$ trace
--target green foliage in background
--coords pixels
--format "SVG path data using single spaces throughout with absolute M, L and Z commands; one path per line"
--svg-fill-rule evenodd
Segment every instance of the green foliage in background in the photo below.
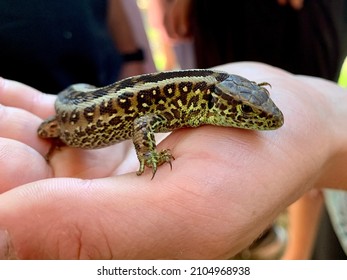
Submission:
M 346 58 L 341 69 L 340 75 L 338 81 L 338 82 L 342 87 L 346 87 L 347 89 L 347 58 Z

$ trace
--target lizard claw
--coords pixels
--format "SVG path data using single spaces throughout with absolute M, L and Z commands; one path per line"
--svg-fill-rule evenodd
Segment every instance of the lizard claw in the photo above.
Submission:
M 168 150 L 162 150 L 159 154 L 155 151 L 148 153 L 139 159 L 140 161 L 140 167 L 138 172 L 137 170 L 137 175 L 141 175 L 144 171 L 145 166 L 151 168 L 152 168 L 152 176 L 151 180 L 153 179 L 157 171 L 157 167 L 165 163 L 169 163 L 170 165 L 171 171 L 172 169 L 172 162 L 175 158 L 172 156 L 171 151 L 167 149 Z

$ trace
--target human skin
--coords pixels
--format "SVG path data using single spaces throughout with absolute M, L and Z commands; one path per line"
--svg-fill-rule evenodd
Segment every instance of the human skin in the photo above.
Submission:
M 295 76 L 279 69 L 257 63 L 244 62 L 225 65 L 217 68 L 238 74 L 257 82 L 269 82 L 271 97 L 284 114 L 285 122 L 283 127 L 273 131 L 257 131 L 211 126 L 182 129 L 173 132 L 159 144 L 159 149 L 170 148 L 176 159 L 171 170 L 168 164 L 160 166 L 153 180 L 151 170 L 147 170 L 142 176 L 135 176 L 138 164 L 131 142 L 124 142 L 104 149 L 89 151 L 65 147 L 54 153 L 49 164 L 43 159 L 51 144 L 37 137 L 36 131 L 42 119 L 54 114 L 53 105 L 55 97 L 44 94 L 16 82 L 0 79 L 0 138 L 0 258 L 41 259 L 222 259 L 232 256 L 249 245 L 273 220 L 280 212 L 310 189 L 326 187 L 347 189 L 347 175 L 344 168 L 347 164 L 347 93 L 335 84 L 318 78 Z
M 190 35 L 191 27 L 190 25 L 191 21 L 190 16 L 190 12 L 192 1 L 190 0 L 160 0 L 163 2 L 164 12 L 164 23 L 166 30 L 168 34 L 171 38 L 178 39 L 189 38 L 191 34 Z M 278 4 L 282 6 L 289 5 L 294 9 L 298 10 L 302 9 L 304 4 L 304 0 L 277 0 Z
M 313 251 L 322 211 L 322 207 L 324 203 L 323 195 L 316 188 L 308 192 L 288 208 L 287 213 L 288 213 L 287 244 L 286 248 L 281 258 L 289 260 L 294 259 L 310 259 Z
M 107 21 L 110 34 L 115 43 L 116 49 L 122 54 L 127 54 L 136 52 L 140 48 L 144 50 L 145 56 L 143 61 L 133 61 L 123 62 L 120 74 L 120 78 L 125 78 L 127 77 L 155 71 L 155 67 L 150 53 L 146 52 L 147 40 L 144 29 L 136 29 L 132 26 L 129 16 L 137 16 L 137 11 L 133 10 L 131 15 L 128 14 L 125 5 L 130 3 L 129 1 L 113 0 L 109 0 L 107 10 Z M 143 38 L 138 44 L 136 38 Z

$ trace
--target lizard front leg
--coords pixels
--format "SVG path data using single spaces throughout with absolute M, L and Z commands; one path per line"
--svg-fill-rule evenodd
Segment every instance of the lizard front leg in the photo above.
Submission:
M 174 158 L 171 153 L 169 149 L 161 150 L 163 151 L 158 152 L 156 148 L 156 143 L 154 133 L 156 132 L 156 128 L 165 125 L 165 119 L 162 118 L 154 114 L 148 114 L 135 119 L 133 127 L 133 141 L 138 159 L 140 163 L 140 167 L 138 171 L 137 170 L 137 175 L 141 175 L 144 171 L 145 167 L 152 168 L 152 180 L 157 170 L 157 167 L 167 162 L 172 166 L 171 162 Z

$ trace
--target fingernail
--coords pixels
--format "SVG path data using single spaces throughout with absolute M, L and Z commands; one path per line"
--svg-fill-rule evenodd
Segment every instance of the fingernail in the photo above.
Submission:
M 12 248 L 9 234 L 7 230 L 0 230 L 0 260 L 4 260 L 15 259 Z

